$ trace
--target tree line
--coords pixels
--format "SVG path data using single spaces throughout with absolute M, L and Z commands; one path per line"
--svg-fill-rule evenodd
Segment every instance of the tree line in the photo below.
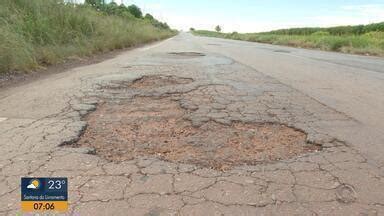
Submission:
M 105 0 L 85 0 L 85 5 L 87 5 L 93 7 L 99 11 L 100 11 L 107 14 L 108 15 L 114 15 L 123 17 L 128 18 L 134 18 L 141 19 L 145 20 L 149 22 L 154 26 L 158 28 L 166 29 L 170 29 L 169 25 L 165 22 L 162 22 L 158 20 L 148 13 L 144 15 L 142 11 L 138 6 L 134 4 L 127 6 L 126 7 L 123 3 L 119 5 L 114 2 L 106 3 Z
M 341 26 L 325 28 L 298 28 L 284 29 L 267 32 L 265 32 L 269 34 L 288 35 L 310 35 L 315 33 L 320 32 L 326 33 L 332 35 L 361 35 L 366 33 L 378 31 L 380 32 L 384 32 L 384 22 L 380 22 L 382 23 L 377 23 L 365 25 L 345 26 Z

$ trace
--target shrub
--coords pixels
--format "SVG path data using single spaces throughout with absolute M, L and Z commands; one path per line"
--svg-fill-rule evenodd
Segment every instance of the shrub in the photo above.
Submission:
M 312 32 L 312 36 L 328 36 L 331 34 L 329 32 L 323 31 L 318 31 L 313 33 Z
M 128 6 L 128 11 L 137 18 L 142 18 L 143 16 L 141 9 L 137 6 L 133 4 L 133 5 Z

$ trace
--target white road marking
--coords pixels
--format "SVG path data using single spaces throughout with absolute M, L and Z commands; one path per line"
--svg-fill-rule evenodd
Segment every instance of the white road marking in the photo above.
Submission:
M 8 118 L 4 118 L 0 117 L 0 122 L 6 121 Z

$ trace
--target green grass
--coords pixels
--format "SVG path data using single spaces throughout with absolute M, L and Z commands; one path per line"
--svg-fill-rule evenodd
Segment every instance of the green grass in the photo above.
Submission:
M 217 37 L 229 39 L 240 40 L 281 45 L 313 49 L 318 49 L 328 51 L 334 51 L 355 54 L 359 54 L 380 56 L 384 56 L 384 32 L 378 31 L 374 31 L 362 34 L 355 34 L 333 35 L 325 31 L 318 31 L 311 34 L 305 35 L 286 34 L 269 32 L 263 33 L 252 33 L 240 34 L 235 32 L 233 33 L 221 33 L 210 31 L 198 30 L 193 32 L 194 34 L 202 36 Z
M 166 38 L 174 35 L 176 33 L 168 29 L 159 28 L 142 19 L 130 18 L 126 18 L 119 16 L 108 15 L 97 11 L 93 8 L 89 6 L 64 4 L 63 1 L 53 0 L 0 0 L 0 73 L 4 73 L 12 71 L 29 71 L 38 68 L 43 65 L 56 64 L 70 57 L 75 57 L 88 56 L 93 54 L 136 45 Z

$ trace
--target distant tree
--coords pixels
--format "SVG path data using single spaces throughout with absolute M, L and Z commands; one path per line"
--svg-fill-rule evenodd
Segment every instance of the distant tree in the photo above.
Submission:
M 89 5 L 95 4 L 96 0 L 85 0 L 85 4 L 91 4 Z
M 104 3 L 104 0 L 85 0 L 85 3 L 90 5 L 95 6 L 100 5 Z
M 222 28 L 221 29 L 220 25 L 217 25 L 215 28 L 215 29 L 217 32 L 221 32 Z
M 145 20 L 149 22 L 154 26 L 158 28 L 165 29 L 170 29 L 169 25 L 165 22 L 161 22 L 154 17 L 150 14 L 147 13 L 144 17 Z
M 190 30 L 191 32 L 196 30 L 194 29 L 196 28 L 191 27 Z
M 162 25 L 163 28 L 166 29 L 170 29 L 170 26 L 165 22 L 163 22 Z
M 131 5 L 127 7 L 123 4 L 118 5 L 114 2 L 116 1 L 108 1 L 111 2 L 107 4 L 103 3 L 107 0 L 85 0 L 85 4 L 86 4 L 90 5 L 99 11 L 104 13 L 108 15 L 113 15 L 123 17 L 128 19 L 137 18 L 142 18 L 152 25 L 157 28 L 170 30 L 171 29 L 167 23 L 158 21 L 155 17 L 148 13 L 143 17 L 142 11 L 139 7 L 135 5 Z
M 123 4 L 120 4 L 118 7 L 118 15 L 122 16 L 123 17 L 130 18 L 128 17 L 133 17 L 133 16 L 129 11 L 127 7 Z
M 154 18 L 151 14 L 147 13 L 144 17 L 145 19 L 150 20 L 154 20 Z
M 117 6 L 119 5 L 115 2 L 113 1 L 108 4 L 109 5 L 110 5 L 115 8 L 119 7 Z
M 141 9 L 137 6 L 133 4 L 133 5 L 128 6 L 128 8 L 129 12 L 137 18 L 142 18 L 143 16 Z

